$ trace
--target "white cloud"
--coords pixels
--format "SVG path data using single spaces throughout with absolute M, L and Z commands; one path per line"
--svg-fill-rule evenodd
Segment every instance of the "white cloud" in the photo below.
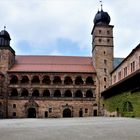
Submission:
M 84 49 L 82 50 L 91 48 L 91 35 L 90 35 L 93 25 L 93 19 L 97 11 L 99 6 L 98 1 L 88 0 L 87 1 L 83 0 L 29 0 L 6 0 L 4 1 L 0 1 L 0 14 L 1 20 L 0 25 L 1 29 L 5 24 L 12 38 L 12 46 L 18 54 L 23 54 L 21 46 L 17 45 L 24 40 L 28 43 L 32 50 L 31 53 L 33 54 L 37 54 L 37 52 L 41 54 L 47 53 L 45 49 L 56 44 L 58 39 L 67 39 L 79 45 L 79 50 Z M 134 4 L 134 1 L 126 0 L 121 1 L 121 0 L 114 1 L 106 0 L 104 3 L 104 10 L 110 14 L 111 18 L 111 24 L 115 25 L 114 32 L 115 56 L 121 57 L 127 55 L 139 42 L 140 31 L 138 30 L 140 27 L 139 10 L 139 6 L 140 2 L 137 0 Z M 54 49 L 50 54 L 61 54 L 65 53 Z M 64 46 L 64 50 L 69 49 Z M 89 54 L 86 53 L 85 55 L 90 55 L 91 53 L 90 51 Z M 78 55 L 78 50 L 76 50 L 76 51 Z

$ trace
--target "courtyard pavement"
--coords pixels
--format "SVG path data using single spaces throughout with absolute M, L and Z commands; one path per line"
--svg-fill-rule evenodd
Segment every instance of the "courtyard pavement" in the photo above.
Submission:
M 0 120 L 0 140 L 140 140 L 140 119 L 128 118 L 115 118 L 90 117 L 86 118 L 68 118 L 46 119 L 6 119 Z

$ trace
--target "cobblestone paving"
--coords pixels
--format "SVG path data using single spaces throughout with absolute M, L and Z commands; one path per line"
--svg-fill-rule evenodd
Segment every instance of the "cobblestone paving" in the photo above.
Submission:
M 100 117 L 94 118 L 91 117 L 87 118 L 71 118 L 49 119 L 10 119 L 0 120 L 0 140 L 140 140 L 140 119 L 126 118 L 104 118 Z

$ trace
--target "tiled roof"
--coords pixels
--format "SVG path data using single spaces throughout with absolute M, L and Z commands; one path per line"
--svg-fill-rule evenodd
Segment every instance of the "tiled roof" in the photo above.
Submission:
M 16 62 L 13 66 L 9 71 L 10 72 L 84 72 L 88 73 L 95 72 L 95 70 L 92 63 L 92 58 L 90 57 L 82 57 L 64 56 L 16 56 Z

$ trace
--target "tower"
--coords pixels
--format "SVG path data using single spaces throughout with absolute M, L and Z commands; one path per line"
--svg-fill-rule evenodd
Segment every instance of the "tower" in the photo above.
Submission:
M 15 62 L 15 52 L 10 46 L 10 41 L 11 39 L 9 34 L 5 29 L 0 32 L 0 101 L 1 105 L 0 110 L 0 118 L 7 117 L 7 113 L 8 111 L 7 107 L 8 103 L 7 96 L 8 98 L 8 77 L 7 72 L 12 66 Z
M 11 39 L 9 34 L 5 29 L 1 31 L 0 34 L 0 72 L 5 73 L 6 73 L 6 71 L 10 68 L 11 68 L 15 61 L 15 52 L 10 46 L 10 41 Z
M 96 13 L 94 20 L 94 25 L 91 35 L 92 33 L 92 54 L 93 64 L 96 70 L 97 75 L 98 87 L 98 93 L 99 93 L 106 89 L 110 85 L 110 81 L 111 77 L 110 78 L 110 73 L 113 69 L 113 27 L 115 26 L 109 25 L 110 21 L 110 17 L 108 13 L 103 11 L 102 6 L 101 4 L 101 10 Z

